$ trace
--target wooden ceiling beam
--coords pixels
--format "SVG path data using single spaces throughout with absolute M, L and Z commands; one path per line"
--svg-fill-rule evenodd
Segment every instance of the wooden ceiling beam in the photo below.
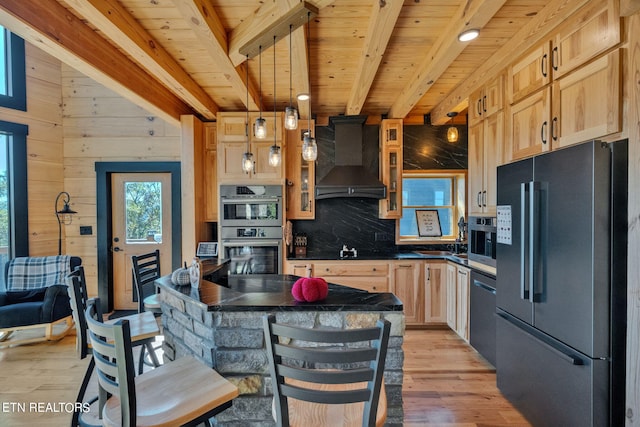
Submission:
M 235 66 L 245 61 L 246 56 L 240 53 L 241 48 L 257 38 L 263 33 L 266 28 L 270 28 L 275 26 L 287 17 L 290 12 L 300 5 L 301 0 L 279 0 L 275 1 L 264 2 L 255 12 L 243 19 L 241 23 L 229 33 L 229 56 Z M 319 10 L 332 3 L 335 0 L 317 0 L 305 2 Z
M 367 33 L 364 43 L 362 52 L 346 108 L 346 115 L 358 115 L 361 111 L 374 80 L 392 34 L 404 2 L 401 0 L 387 0 L 385 3 L 378 0 L 372 0 L 373 5 Z
M 388 114 L 389 118 L 403 118 L 407 115 L 465 48 L 466 44 L 458 40 L 458 35 L 465 30 L 477 28 L 482 29 L 487 23 L 504 4 L 507 0 L 470 0 L 462 2 L 446 28 L 420 64 L 411 78 L 391 107 Z
M 513 58 L 514 52 L 523 53 L 546 37 L 550 30 L 554 28 L 569 17 L 582 6 L 588 3 L 588 0 L 568 0 L 560 2 L 550 2 L 531 20 L 524 26 L 486 61 L 470 76 L 462 82 L 442 101 L 431 111 L 431 123 L 435 125 L 445 124 L 450 119 L 446 114 L 451 111 L 459 112 L 455 107 L 462 105 L 472 92 L 476 91 L 491 78 L 499 73 Z
M 620 0 L 620 12 L 621 16 L 628 17 L 640 12 L 640 0 Z
M 203 0 L 172 0 L 203 46 L 215 62 L 220 72 L 224 74 L 232 88 L 246 108 L 253 111 L 261 109 L 258 104 L 259 94 L 254 84 L 250 83 L 247 89 L 245 71 L 246 64 L 235 65 L 229 57 L 227 47 L 227 36 L 224 28 L 216 12 L 209 1 Z M 246 99 L 248 90 L 248 104 Z
M 40 49 L 72 67 L 138 105 L 176 126 L 180 126 L 180 116 L 186 114 L 194 114 L 193 109 L 152 76 L 146 72 L 110 43 L 99 35 L 67 9 L 54 0 L 41 0 L 34 2 L 19 0 L 3 0 L 0 4 L 0 21 L 10 30 Z
M 209 96 L 176 61 L 116 0 L 67 0 L 66 4 L 71 7 L 142 66 L 198 112 L 205 119 L 214 120 L 219 109 L 215 102 Z

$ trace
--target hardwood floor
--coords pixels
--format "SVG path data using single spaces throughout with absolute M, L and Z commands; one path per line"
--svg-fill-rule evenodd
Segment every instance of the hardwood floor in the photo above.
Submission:
M 529 426 L 527 422 L 501 395 L 495 386 L 495 371 L 477 353 L 450 330 L 408 330 L 405 337 L 405 375 L 403 393 L 405 417 L 405 426 L 448 427 Z M 68 426 L 71 418 L 63 404 L 74 401 L 77 390 L 88 363 L 88 358 L 82 361 L 77 358 L 75 350 L 75 336 L 71 335 L 56 343 L 43 343 L 0 350 L 0 426 Z M 24 404 L 24 411 L 18 404 Z M 90 384 L 90 392 L 95 387 Z

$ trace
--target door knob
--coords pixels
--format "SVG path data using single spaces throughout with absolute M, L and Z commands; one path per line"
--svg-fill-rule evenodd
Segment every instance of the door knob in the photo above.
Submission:
M 113 252 L 119 252 L 121 249 L 118 247 L 113 247 Z

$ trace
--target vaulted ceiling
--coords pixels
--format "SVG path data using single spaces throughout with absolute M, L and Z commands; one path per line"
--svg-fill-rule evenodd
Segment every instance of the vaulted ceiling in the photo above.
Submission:
M 343 114 L 360 114 L 404 118 L 431 113 L 433 123 L 442 124 L 448 120 L 446 113 L 466 109 L 468 95 L 545 34 L 537 30 L 560 22 L 588 0 L 323 0 L 120 0 L 1 0 L 0 5 L 0 23 L 42 49 L 137 103 L 174 119 L 181 114 L 194 114 L 211 121 L 219 111 L 274 110 L 282 110 L 289 104 L 290 95 L 306 92 L 311 94 L 311 102 L 298 103 L 302 118 L 312 114 L 319 117 Z M 275 46 L 275 65 L 273 40 L 249 60 L 241 53 L 248 43 L 260 36 L 271 39 L 275 24 L 287 24 L 295 14 L 306 16 L 311 9 L 310 22 L 279 36 Z M 457 35 L 468 28 L 480 28 L 480 37 L 468 43 L 458 42 Z M 246 83 L 247 62 L 249 70 L 248 87 Z

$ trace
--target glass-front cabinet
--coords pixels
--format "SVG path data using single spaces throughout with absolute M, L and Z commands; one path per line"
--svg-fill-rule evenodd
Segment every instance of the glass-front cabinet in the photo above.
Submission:
M 287 219 L 315 219 L 314 199 L 315 187 L 315 162 L 305 161 L 302 157 L 302 147 L 304 135 L 310 126 L 307 120 L 301 120 L 297 129 L 286 131 L 287 160 L 286 165 L 287 192 L 286 213 Z M 312 136 L 315 136 L 314 126 L 315 122 L 312 120 L 310 124 Z
M 380 132 L 380 180 L 387 186 L 387 197 L 379 202 L 379 217 L 383 219 L 398 219 L 402 217 L 402 166 L 403 162 L 402 147 L 402 119 L 386 119 L 381 121 Z

